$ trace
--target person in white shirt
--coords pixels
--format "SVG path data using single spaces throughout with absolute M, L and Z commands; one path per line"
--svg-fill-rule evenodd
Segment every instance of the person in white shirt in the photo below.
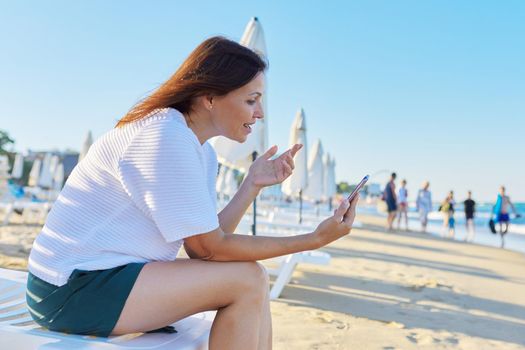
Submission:
M 428 221 L 428 215 L 432 210 L 432 202 L 431 193 L 429 190 L 430 183 L 427 181 L 425 181 L 422 188 L 418 192 L 416 203 L 416 207 L 418 211 L 420 216 L 421 228 L 422 232 L 426 232 L 427 225 Z
M 115 128 L 97 140 L 69 178 L 34 245 L 29 260 L 28 303 L 32 317 L 47 328 L 75 333 L 107 336 L 161 329 L 189 315 L 208 310 L 218 310 L 210 334 L 210 349 L 271 349 L 272 335 L 268 278 L 264 268 L 256 261 L 321 247 L 350 233 L 358 197 L 351 202 L 344 200 L 332 216 L 320 223 L 314 232 L 288 237 L 265 237 L 233 234 L 243 215 L 262 188 L 280 183 L 290 176 L 294 168 L 293 158 L 302 145 L 295 145 L 273 160 L 278 148 L 274 145 L 252 164 L 237 193 L 222 211 L 216 212 L 215 183 L 218 166 L 215 152 L 207 141 L 213 136 L 223 136 L 239 142 L 245 142 L 257 120 L 263 118 L 262 103 L 266 63 L 252 51 L 223 37 L 214 37 L 205 41 L 194 50 L 173 76 L 120 120 Z M 182 245 L 191 259 L 176 259 Z M 90 314 L 80 314 L 80 310 L 87 310 Z
M 398 205 L 398 213 L 399 211 L 398 220 L 398 229 L 400 229 L 401 225 L 402 218 L 404 217 L 405 225 L 405 230 L 408 231 L 408 192 L 406 187 L 407 183 L 406 179 L 402 179 L 401 186 L 398 191 L 398 197 L 397 195 Z

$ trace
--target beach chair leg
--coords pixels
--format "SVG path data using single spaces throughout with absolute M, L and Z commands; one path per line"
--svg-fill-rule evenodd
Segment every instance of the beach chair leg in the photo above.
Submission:
M 12 204 L 8 204 L 5 210 L 3 223 L 1 224 L 5 225 L 9 224 L 10 217 L 13 211 L 13 206 Z
M 286 258 L 279 269 L 279 274 L 270 292 L 270 299 L 273 300 L 278 298 L 284 288 L 289 282 L 292 276 L 294 270 L 299 261 L 299 257 L 297 254 L 293 254 L 286 257 Z

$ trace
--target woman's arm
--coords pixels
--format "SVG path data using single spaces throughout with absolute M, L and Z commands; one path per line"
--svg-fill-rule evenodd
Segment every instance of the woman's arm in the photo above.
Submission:
M 184 240 L 184 246 L 190 258 L 194 258 L 215 261 L 251 261 L 262 260 L 278 256 L 286 255 L 302 251 L 316 249 L 346 235 L 350 232 L 355 215 L 355 207 L 358 200 L 357 195 L 350 206 L 347 200 L 343 201 L 332 217 L 323 221 L 314 232 L 290 237 L 272 237 L 237 235 L 226 233 L 220 228 L 207 233 L 190 237 Z
M 254 201 L 260 190 L 260 188 L 254 185 L 249 174 L 242 183 L 239 189 L 234 196 L 218 215 L 220 225 L 221 229 L 225 232 L 231 233 L 235 232 L 238 225 L 243 216 L 250 204 Z

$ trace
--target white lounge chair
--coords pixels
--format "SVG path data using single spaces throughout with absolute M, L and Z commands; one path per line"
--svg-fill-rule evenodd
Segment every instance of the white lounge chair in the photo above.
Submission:
M 1 223 L 3 225 L 8 225 L 11 217 L 15 210 L 19 210 L 23 212 L 23 222 L 25 223 L 34 222 L 39 223 L 43 223 L 52 205 L 52 202 L 34 202 L 27 200 L 18 200 L 13 202 L 5 203 L 0 203 L 0 208 L 3 209 L 4 217 Z
M 289 282 L 297 265 L 301 263 L 306 263 L 320 265 L 329 265 L 331 257 L 328 253 L 317 251 L 306 251 L 289 255 L 283 257 L 278 267 L 274 269 L 267 268 L 269 274 L 277 277 L 270 291 L 270 300 L 278 299 L 284 288 Z
M 276 277 L 275 281 L 270 291 L 270 298 L 273 300 L 279 298 L 284 288 L 290 281 L 294 271 L 298 264 L 303 264 L 303 263 L 319 265 L 329 265 L 331 257 L 328 253 L 317 251 L 305 251 L 271 259 L 268 260 L 279 265 L 275 268 L 266 268 L 269 274 Z M 292 223 L 279 222 L 272 220 L 257 219 L 257 234 L 261 236 L 267 236 L 280 237 L 301 234 L 309 231 L 313 231 L 315 227 L 304 225 L 300 225 Z M 249 223 L 249 219 L 244 217 L 242 223 L 245 228 Z
M 27 310 L 25 298 L 25 286 L 27 278 L 27 272 L 9 270 L 0 268 L 0 349 L 27 350 L 54 350 L 82 350 L 109 349 L 113 350 L 136 349 L 146 349 L 165 350 L 169 349 L 186 350 L 203 350 L 208 349 L 209 333 L 216 312 L 203 312 L 184 319 L 173 324 L 177 332 L 172 334 L 162 333 L 155 333 L 145 334 L 141 333 L 103 338 L 68 334 L 50 331 L 39 326 L 33 321 Z

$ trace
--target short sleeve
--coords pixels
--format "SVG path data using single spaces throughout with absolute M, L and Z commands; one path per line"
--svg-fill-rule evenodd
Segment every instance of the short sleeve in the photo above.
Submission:
M 217 198 L 216 185 L 218 174 L 218 162 L 216 153 L 212 146 L 206 141 L 205 147 L 206 145 L 206 154 L 207 164 L 208 174 L 207 172 L 208 180 L 208 189 L 210 193 L 214 207 L 217 208 Z
M 144 126 L 133 138 L 119 162 L 118 170 L 121 183 L 132 200 L 145 215 L 152 219 L 167 242 L 172 242 L 194 235 L 209 232 L 219 227 L 215 204 L 209 195 L 207 169 L 203 156 L 201 146 L 192 131 L 185 125 L 178 121 L 171 119 L 152 120 L 149 125 Z

